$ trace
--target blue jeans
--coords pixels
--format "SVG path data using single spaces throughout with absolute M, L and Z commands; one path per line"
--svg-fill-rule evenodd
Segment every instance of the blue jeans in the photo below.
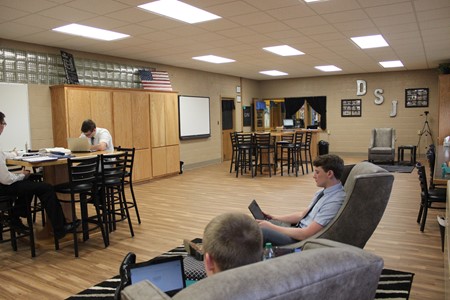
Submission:
M 263 241 L 264 245 L 267 243 L 272 243 L 273 246 L 281 246 L 299 242 L 299 240 L 294 239 L 284 234 L 278 232 L 274 230 L 266 228 L 262 228 L 263 237 Z

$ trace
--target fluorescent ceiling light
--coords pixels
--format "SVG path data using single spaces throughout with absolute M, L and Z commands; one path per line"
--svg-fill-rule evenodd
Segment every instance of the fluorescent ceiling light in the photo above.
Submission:
M 304 0 L 304 2 L 308 3 L 317 2 L 324 2 L 329 0 Z
M 304 55 L 304 53 L 294 48 L 287 45 L 282 45 L 278 46 L 275 46 L 262 48 L 265 50 L 276 54 L 282 56 L 287 56 Z
M 54 31 L 80 36 L 88 38 L 103 40 L 110 41 L 124 38 L 129 37 L 129 35 L 111 31 L 97 28 L 78 24 L 73 23 L 68 25 L 63 26 L 52 29 Z
M 259 73 L 271 76 L 284 76 L 289 74 L 287 73 L 275 70 L 268 70 L 266 71 L 260 71 Z
M 217 64 L 226 63 L 235 62 L 235 60 L 230 59 L 217 56 L 213 55 L 208 55 L 204 56 L 192 57 L 194 59 Z
M 343 70 L 333 65 L 325 65 L 323 66 L 315 66 L 315 68 L 321 71 L 326 72 L 330 72 L 341 71 Z
M 380 65 L 385 68 L 391 68 L 402 67 L 404 66 L 402 62 L 399 60 L 396 60 L 392 61 L 383 61 L 379 62 Z
M 171 18 L 192 24 L 221 18 L 221 17 L 177 0 L 161 0 L 139 5 L 138 7 L 149 11 L 158 14 Z
M 382 35 L 371 35 L 371 36 L 351 37 L 352 41 L 358 45 L 361 49 L 365 49 L 374 48 L 385 47 L 389 46 L 385 39 L 384 39 Z

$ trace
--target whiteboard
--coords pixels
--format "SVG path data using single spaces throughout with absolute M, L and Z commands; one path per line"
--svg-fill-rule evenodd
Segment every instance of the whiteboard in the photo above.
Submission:
M 8 151 L 15 148 L 18 150 L 25 150 L 25 145 L 26 143 L 29 149 L 32 147 L 31 142 L 30 126 L 29 115 L 28 86 L 25 84 L 0 83 L 0 111 L 5 114 L 5 121 L 7 125 L 4 129 L 0 137 L 0 149 L 3 151 Z
M 186 96 L 181 96 L 181 94 L 178 98 L 179 102 L 179 133 L 180 139 L 186 139 L 205 138 L 210 137 L 211 133 L 210 128 L 210 97 Z

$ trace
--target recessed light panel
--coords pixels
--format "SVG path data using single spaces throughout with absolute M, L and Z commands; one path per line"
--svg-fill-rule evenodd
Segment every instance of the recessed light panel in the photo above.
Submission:
M 213 55 L 208 55 L 204 56 L 192 57 L 194 59 L 207 62 L 214 63 L 218 64 L 225 63 L 235 62 L 235 60 L 230 59 L 217 56 Z
M 304 55 L 304 53 L 294 48 L 287 45 L 282 45 L 278 46 L 275 46 L 262 48 L 265 50 L 276 54 L 282 56 L 287 56 Z
M 191 24 L 217 19 L 221 18 L 221 17 L 203 10 L 179 1 L 175 0 L 161 0 L 139 5 L 138 7 L 154 13 L 158 14 L 181 21 Z
M 402 67 L 404 66 L 402 62 L 399 60 L 396 60 L 392 61 L 383 61 L 379 62 L 380 65 L 385 68 L 393 68 Z
M 373 35 L 369 36 L 353 37 L 350 39 L 355 43 L 362 49 L 385 47 L 389 46 L 385 39 L 384 39 L 382 35 Z
M 97 28 L 78 24 L 73 23 L 68 25 L 63 26 L 52 29 L 52 30 L 68 34 L 80 36 L 88 38 L 103 40 L 110 41 L 124 38 L 129 37 L 129 35 L 111 31 Z
M 266 71 L 260 71 L 259 73 L 266 75 L 273 76 L 284 76 L 289 74 L 287 73 L 275 70 L 268 70 Z
M 315 66 L 315 68 L 321 71 L 326 72 L 332 72 L 341 71 L 343 70 L 333 65 L 325 65 L 323 66 Z

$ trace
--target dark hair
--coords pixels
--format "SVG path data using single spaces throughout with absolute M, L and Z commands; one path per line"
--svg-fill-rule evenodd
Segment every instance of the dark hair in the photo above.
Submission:
M 323 155 L 316 157 L 317 158 L 313 161 L 313 165 L 316 167 L 322 167 L 322 169 L 326 172 L 330 170 L 334 172 L 334 177 L 339 180 L 340 180 L 343 173 L 344 167 L 344 163 L 343 159 L 336 155 L 330 154 L 325 154 L 327 155 Z
M 0 122 L 3 123 L 4 121 L 5 116 L 4 113 L 0 112 Z
M 85 119 L 87 120 L 83 121 L 81 128 L 81 131 L 84 133 L 92 131 L 96 128 L 96 126 L 95 122 L 90 119 Z

